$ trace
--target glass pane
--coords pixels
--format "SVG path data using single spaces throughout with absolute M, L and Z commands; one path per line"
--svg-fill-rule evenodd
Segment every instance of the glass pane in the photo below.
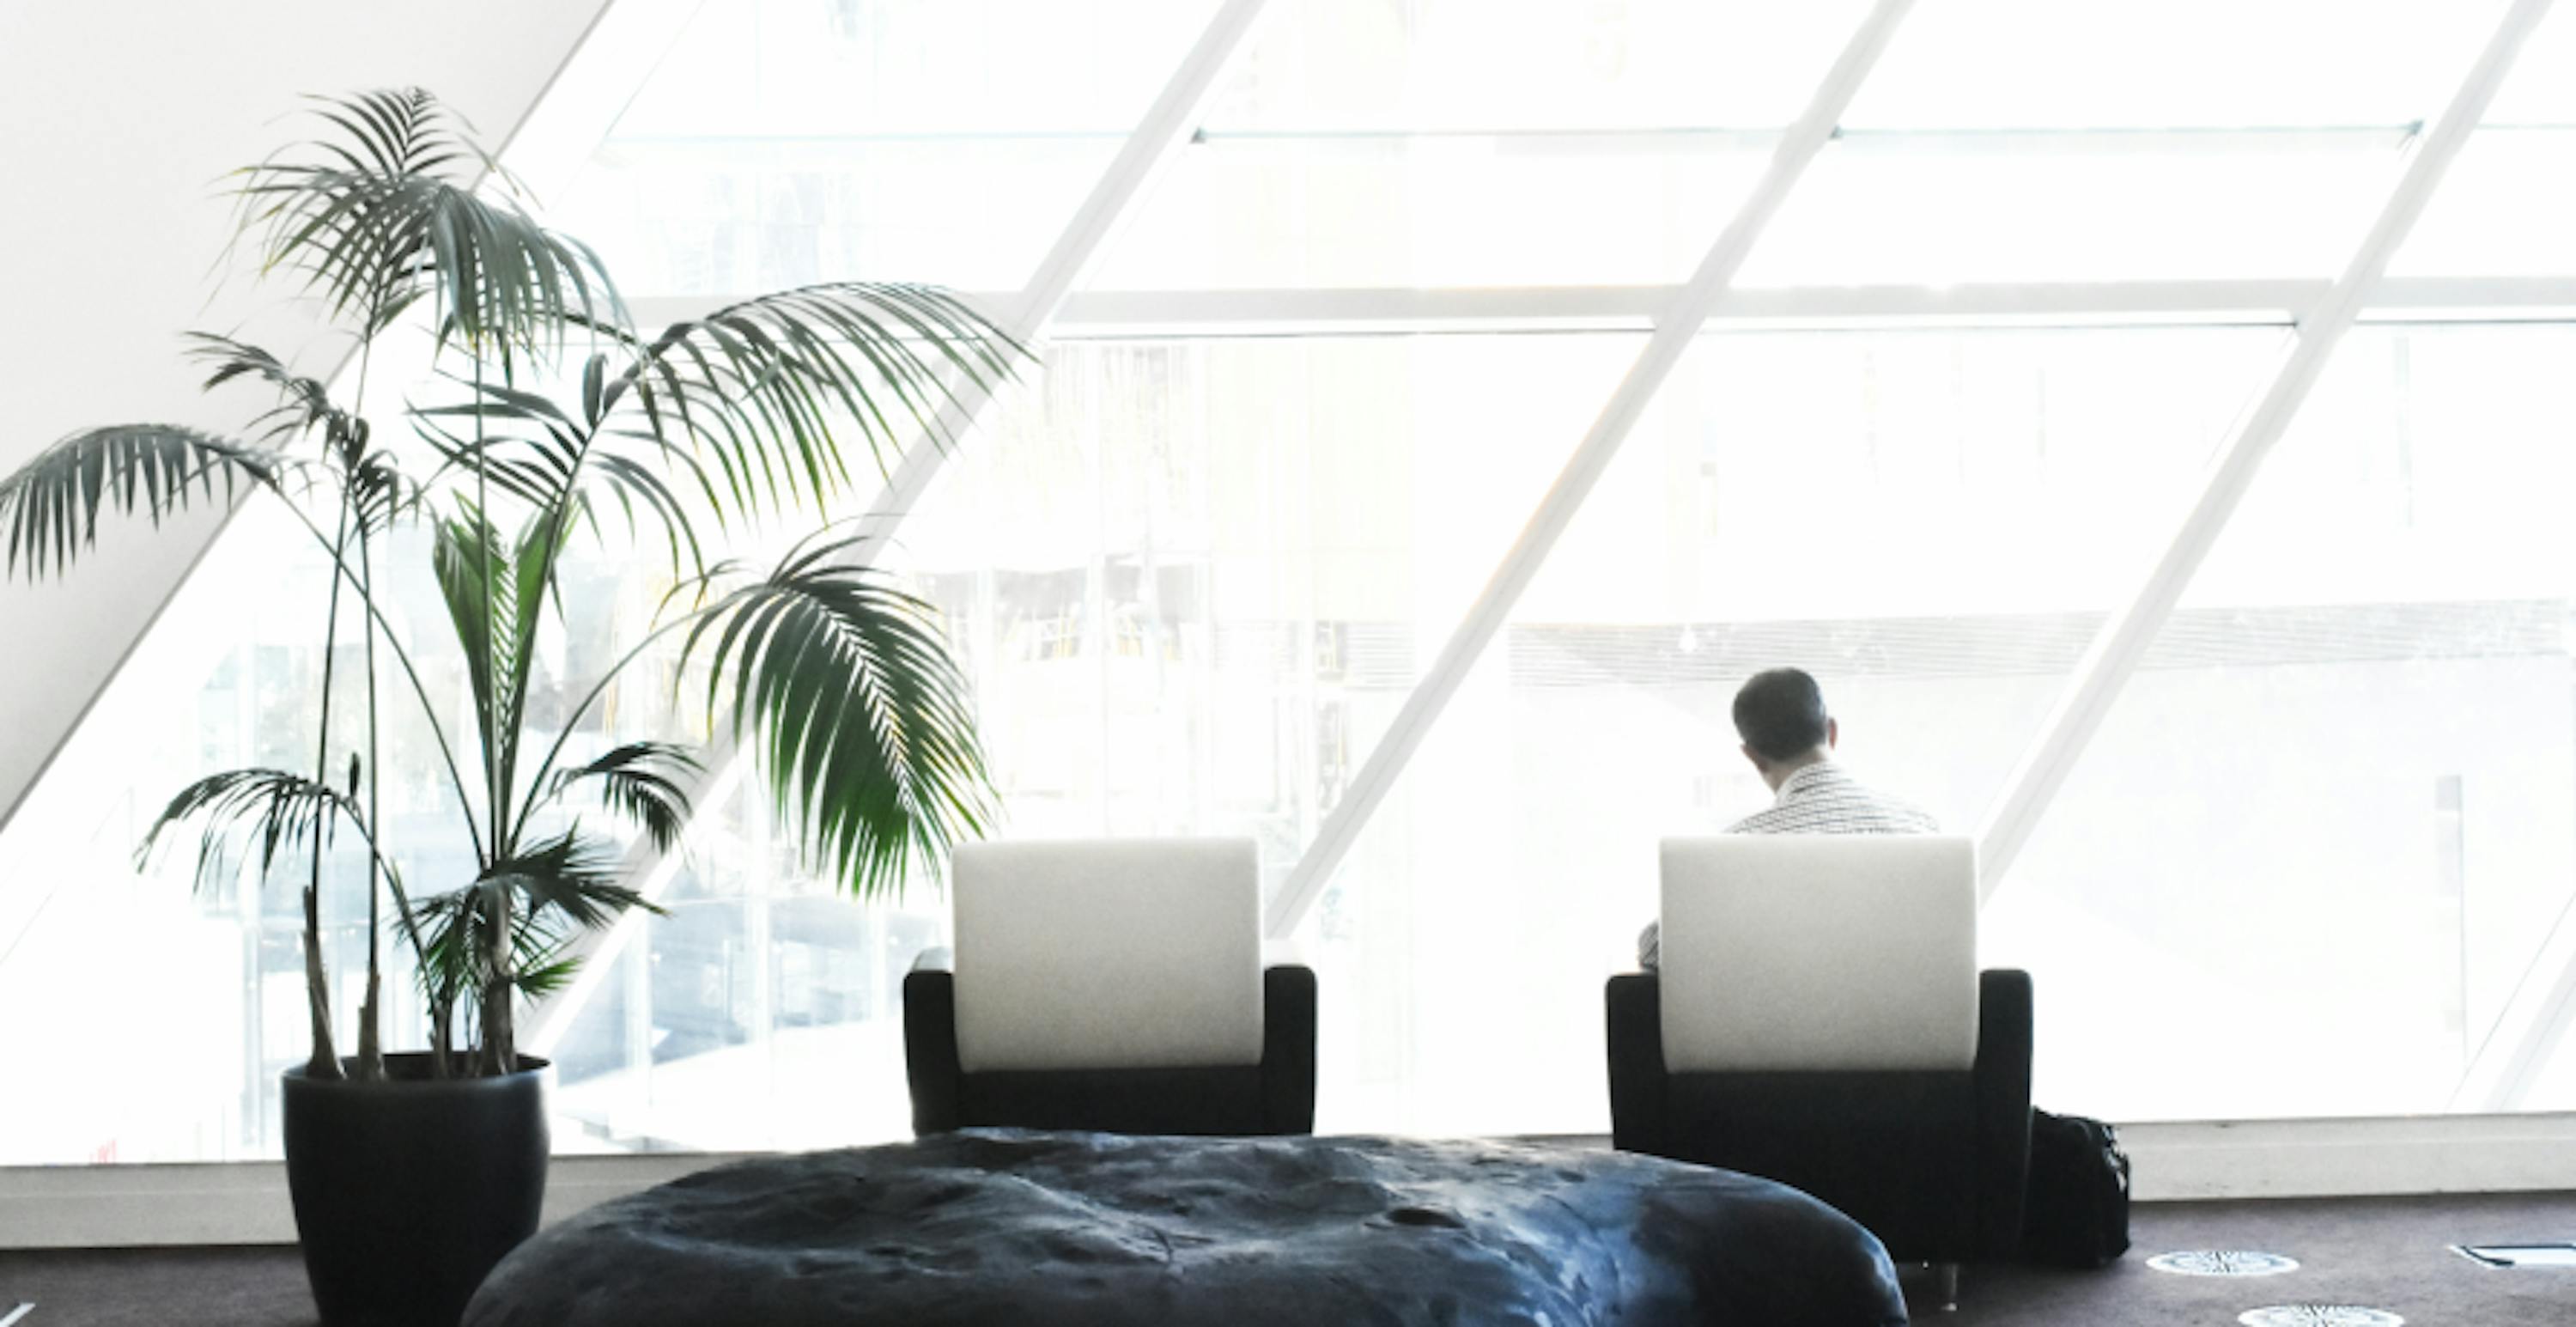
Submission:
M 2494 127 L 2473 134 L 2389 268 L 2391 276 L 2564 276 L 2576 274 L 2576 129 Z
M 1317 0 L 1271 13 L 1226 75 L 1202 128 L 1102 267 L 1096 285 L 1124 289 L 1259 287 L 1657 283 L 1686 278 L 1767 160 L 1778 129 L 1794 118 L 1864 9 L 1854 2 L 1789 6 L 1652 0 L 1615 4 L 1474 0 Z
M 2444 104 L 2494 20 L 2496 6 L 2131 2 L 2072 6 L 2037 0 L 1964 0 L 1912 12 L 1845 118 L 1842 135 L 1821 154 L 1747 263 L 1745 285 L 1871 284 L 2326 277 L 2340 272 L 2392 185 L 2412 128 Z
M 2576 15 L 2554 7 L 2524 46 L 2479 129 L 2466 145 L 2389 270 L 2395 276 L 2561 276 L 2576 272 L 2576 187 L 2569 184 L 2576 164 Z
M 1869 6 L 1857 0 L 1787 6 L 1752 0 L 1304 0 L 1267 14 L 1206 112 L 1210 136 L 1312 132 L 1629 131 L 1682 128 L 1772 129 L 1791 123 Z
M 2094 0 L 2078 6 L 2044 0 L 1945 0 L 1913 8 L 1844 119 L 1849 130 L 2399 127 L 2439 110 L 2504 10 L 2498 1 L 2359 3 L 2337 0 Z
M 939 608 L 970 669 L 1009 836 L 1220 834 L 1253 836 L 1273 884 L 1298 857 L 1638 346 L 1635 335 L 1058 343 L 1042 376 L 1012 395 L 949 462 L 887 556 Z M 862 907 L 809 880 L 754 799 L 736 798 L 694 847 L 671 909 L 587 1002 L 563 1048 L 566 1111 L 608 1145 L 704 1148 L 811 1147 L 909 1136 L 899 999 L 901 975 L 923 948 L 945 943 L 947 908 L 938 880 L 915 881 L 900 904 Z
M 246 503 L 110 686 L 0 840 L 0 1009 L 56 1011 L 47 1017 L 0 1019 L 0 1056 L 62 1067 L 64 1087 L 23 1104 L 0 1137 L 0 1163 L 218 1161 L 278 1155 L 277 1074 L 309 1056 L 300 897 L 311 859 L 227 868 L 196 882 L 197 824 L 184 825 L 139 871 L 135 851 L 155 817 L 183 786 L 212 772 L 245 768 L 314 769 L 326 660 L 335 722 L 330 770 L 376 759 L 350 718 L 365 710 L 364 644 L 345 598 L 338 637 L 325 641 L 328 550 L 272 500 Z M 562 595 L 540 636 L 528 693 L 525 779 L 560 734 L 563 763 L 582 763 L 635 740 L 703 740 L 703 705 L 673 704 L 680 637 L 664 637 L 581 710 L 608 667 L 643 639 L 673 580 L 657 550 L 631 547 L 613 516 L 598 537 L 568 544 L 558 577 Z M 388 853 L 417 900 L 468 884 L 476 864 L 432 715 L 472 779 L 474 714 L 461 654 L 431 567 L 429 531 L 410 525 L 378 543 L 372 561 L 386 618 L 418 668 L 418 694 L 388 652 L 381 661 L 381 820 Z M 368 949 L 368 885 L 361 850 L 343 834 L 321 863 L 324 951 L 339 1045 L 353 1050 Z M 381 348 L 367 400 L 435 403 L 456 386 L 423 374 L 414 331 L 396 331 Z M 425 1044 L 423 1000 L 386 914 L 382 997 L 389 1050 Z M 571 799 L 531 817 L 529 834 L 552 835 L 589 807 Z M 396 420 L 377 410 L 375 435 L 414 448 Z M 138 520 L 101 538 L 153 538 Z M 159 974 L 150 981 L 99 981 L 100 972 Z M 617 831 L 594 814 L 583 821 L 594 835 Z M 566 1146 L 582 1146 L 582 1130 L 566 1125 Z
M 1656 911 L 1655 843 L 1666 835 L 1717 832 L 1770 799 L 1738 749 L 1728 714 L 1734 691 L 1753 670 L 1790 663 L 1818 673 L 1843 728 L 1842 756 L 1864 777 L 1930 809 L 1952 830 L 1972 833 L 2110 605 L 2163 540 L 2215 441 L 2271 357 L 2276 332 L 2180 330 L 1704 336 L 1647 414 L 1339 874 L 1309 934 L 1333 990 L 1365 1007 L 1329 1024 L 1324 1097 L 1340 1115 L 1323 1126 L 1453 1132 L 1602 1132 L 1607 1126 L 1601 1018 L 1602 981 L 1634 967 L 1636 934 Z
M 2576 126 L 2576 17 L 2553 6 L 2517 55 L 2512 72 L 2491 105 L 2485 120 L 2486 125 L 2537 126 L 2543 125 Z
M 934 882 L 914 882 L 898 898 L 863 904 L 806 868 L 753 780 L 709 811 L 692 834 L 685 864 L 663 901 L 669 915 L 648 919 L 616 954 L 610 974 L 581 1001 L 556 1054 L 562 1088 L 557 1110 L 599 1145 L 624 1150 L 804 1149 L 896 1140 L 912 1136 L 902 1042 L 901 982 L 923 951 L 947 944 L 947 909 Z
M 2339 274 L 2393 185 L 2404 136 L 2393 130 L 2350 133 L 1989 134 L 1953 132 L 1845 136 L 1822 152 L 1745 264 L 1740 283 L 1751 286 L 2330 277 Z
M 2576 476 L 2565 441 L 2576 407 L 2554 370 L 2576 346 L 2567 328 L 2419 328 L 2354 332 L 2048 813 L 1987 914 L 1990 951 L 2033 969 L 2040 994 L 2040 1094 L 2124 1119 L 2383 1114 L 2488 1108 L 2454 1096 L 2477 1056 L 2508 1051 L 2490 1038 L 2509 1002 L 2551 985 L 2530 964 L 2576 893 L 2576 705 L 2569 686 L 2576 541 L 2553 500 Z M 2530 1109 L 2565 1108 L 2564 1097 L 2514 1102 Z
M 632 295 L 740 294 L 826 280 L 907 279 L 973 290 L 1019 290 L 1214 11 L 1214 0 L 759 0 L 703 6 L 576 179 L 547 190 L 566 226 L 594 243 Z
M 2100 611 L 2160 550 L 2228 423 L 2260 384 L 2283 335 L 2267 328 L 1706 334 L 1686 356 L 1637 435 L 1631 439 L 1518 608 L 1519 622 L 1673 626 L 1691 624 L 1998 617 Z
M 982 719 L 1014 835 L 1250 834 L 1261 840 L 1264 871 L 1273 882 L 1293 863 L 1513 537 L 1643 340 L 1630 334 L 1076 343 L 1053 347 L 1045 377 L 952 461 L 892 556 L 943 611 L 973 661 Z
M 309 863 L 291 855 L 269 872 L 230 870 L 192 890 L 198 826 L 183 826 L 139 874 L 135 853 L 154 817 L 182 786 L 213 771 L 251 767 L 312 769 L 323 658 L 324 553 L 264 502 L 240 513 L 12 823 L 0 856 L 0 997 L 10 1009 L 58 1012 L 0 1024 L 0 1052 L 67 1068 L 65 1089 L 15 1107 L 0 1162 L 229 1160 L 277 1154 L 276 1073 L 308 1056 L 299 896 Z M 475 869 L 453 786 L 418 707 L 389 658 L 385 664 L 382 819 L 390 856 L 419 899 L 466 884 Z M 567 617 L 543 649 L 528 702 L 537 754 L 608 663 L 638 638 L 668 579 L 636 573 L 624 558 L 586 547 L 568 555 L 562 579 Z M 402 628 L 451 740 L 472 740 L 462 666 L 430 575 L 427 535 L 413 532 L 378 548 L 387 615 Z M 629 740 L 687 738 L 693 707 L 668 704 L 672 643 L 611 687 L 565 740 L 564 760 L 583 762 Z M 344 840 L 322 864 L 326 954 L 341 1045 L 353 1047 L 368 945 L 365 858 Z M 423 1007 L 387 912 L 383 1001 L 391 1049 L 410 1049 L 425 1040 Z M 335 771 L 364 749 L 347 719 L 365 705 L 360 638 L 347 614 L 334 656 Z M 560 830 L 570 811 L 537 816 L 532 833 Z M 100 982 L 102 964 L 155 979 Z

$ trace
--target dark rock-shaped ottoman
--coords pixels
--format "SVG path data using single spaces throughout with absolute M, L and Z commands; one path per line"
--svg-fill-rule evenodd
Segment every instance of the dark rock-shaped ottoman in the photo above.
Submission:
M 1491 1143 L 1312 1137 L 1232 1139 L 973 1131 L 890 1146 L 768 1158 L 720 1167 L 593 1209 L 541 1233 L 498 1266 L 465 1315 L 467 1327 L 934 1327 L 1143 1324 L 1189 1327 L 1344 1324 L 1703 1324 L 1751 1327 L 1882 1327 L 1907 1321 L 1891 1265 L 1877 1241 L 1845 1216 L 1795 1190 L 1739 1174 L 1604 1150 Z

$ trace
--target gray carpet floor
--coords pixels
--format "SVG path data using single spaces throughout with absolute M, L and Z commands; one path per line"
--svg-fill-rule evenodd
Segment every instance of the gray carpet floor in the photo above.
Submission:
M 1930 1278 L 1908 1273 L 1908 1285 L 1917 1295 L 1917 1321 L 1929 1327 L 2227 1327 L 2249 1308 L 2290 1304 L 2357 1304 L 2395 1312 L 2415 1327 L 2562 1327 L 2576 1323 L 2576 1269 L 2485 1269 L 2448 1250 L 2450 1243 L 2576 1241 L 2576 1195 L 2515 1195 L 2144 1205 L 2134 1212 L 2132 1255 L 2105 1272 L 2071 1272 L 2012 1267 L 1970 1268 L 1955 1314 L 1928 1304 Z M 316 1320 L 293 1248 L 87 1251 L 0 1251 L 0 1320 L 19 1302 L 33 1300 L 38 1308 L 16 1327 L 309 1327 Z M 2150 1254 L 2187 1249 L 2254 1249 L 2297 1258 L 2300 1270 L 2266 1278 L 2198 1278 L 2155 1272 L 2144 1264 Z
M 2453 1244 L 2576 1242 L 2576 1195 L 2475 1195 L 2465 1196 L 2139 1205 L 2132 1213 L 2132 1252 L 2115 1266 L 2095 1273 L 2009 1266 L 1967 1269 L 1955 1314 L 1931 1306 L 1929 1277 L 1906 1276 L 1917 1322 L 1933 1327 L 2130 1327 L 2234 1324 L 2246 1310 L 2274 1305 L 2329 1304 L 2373 1307 L 2400 1315 L 2412 1327 L 2569 1327 L 2576 1324 L 2576 1269 L 2497 1269 L 2480 1266 L 2448 1249 Z M 2298 1270 L 2265 1277 L 2194 1277 L 2151 1270 L 2145 1259 L 2164 1251 L 2229 1250 L 2269 1251 L 2297 1260 Z

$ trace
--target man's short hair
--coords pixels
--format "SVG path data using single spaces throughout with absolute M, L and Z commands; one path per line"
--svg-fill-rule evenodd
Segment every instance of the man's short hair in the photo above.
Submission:
M 1819 685 L 1810 674 L 1795 668 L 1775 668 L 1755 674 L 1735 695 L 1732 710 L 1733 723 L 1746 746 L 1766 761 L 1781 761 L 1798 757 L 1825 743 L 1828 731 L 1828 715 Z

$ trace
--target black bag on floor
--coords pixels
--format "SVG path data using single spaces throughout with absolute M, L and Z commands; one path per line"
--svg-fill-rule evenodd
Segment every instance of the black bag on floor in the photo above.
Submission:
M 2025 1260 L 2051 1265 L 2090 1269 L 2105 1267 L 2118 1259 L 2130 1246 L 2128 1230 L 2130 1163 L 2111 1126 L 2089 1118 L 2060 1116 L 2033 1109 L 2028 1187 L 2021 1252 Z

